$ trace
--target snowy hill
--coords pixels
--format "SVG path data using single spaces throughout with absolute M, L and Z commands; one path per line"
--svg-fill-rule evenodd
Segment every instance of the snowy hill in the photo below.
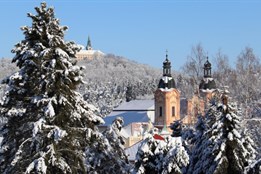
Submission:
M 86 84 L 82 85 L 79 90 L 83 94 L 85 99 L 90 103 L 94 105 L 100 109 L 102 114 L 105 115 L 109 113 L 114 107 L 119 105 L 122 101 L 129 101 L 135 99 L 153 99 L 153 93 L 157 87 L 158 81 L 161 75 L 161 71 L 159 69 L 153 68 L 147 65 L 136 63 L 138 62 L 131 61 L 125 58 L 110 54 L 98 59 L 89 60 L 85 59 L 85 60 L 78 61 L 78 64 L 87 68 L 84 71 L 85 79 Z
M 127 101 L 140 98 L 141 99 L 153 99 L 153 93 L 157 87 L 158 81 L 161 75 L 161 70 L 159 69 L 153 68 L 147 65 L 141 64 L 138 63 L 119 56 L 116 56 L 112 54 L 109 54 L 98 59 L 89 60 L 85 59 L 83 60 L 79 60 L 77 64 L 81 66 L 85 66 L 86 68 L 84 71 L 84 80 L 86 84 L 81 85 L 79 89 L 80 93 L 84 95 L 85 100 L 99 108 L 102 114 L 104 115 L 111 111 L 113 107 L 117 106 L 123 101 Z M 17 70 L 16 65 L 11 63 L 11 59 L 5 59 L 0 59 L 0 72 L 1 70 L 0 78 L 1 80 L 7 76 L 8 76 Z M 0 96 L 3 96 L 4 87 L 0 85 Z

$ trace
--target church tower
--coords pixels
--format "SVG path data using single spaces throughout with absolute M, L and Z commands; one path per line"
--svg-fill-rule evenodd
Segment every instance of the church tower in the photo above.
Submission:
M 180 93 L 176 88 L 175 82 L 171 75 L 171 63 L 168 58 L 168 54 L 166 54 L 166 58 L 164 62 L 163 63 L 163 75 L 158 85 L 158 89 L 155 92 L 155 97 L 154 95 L 155 101 L 155 126 L 161 128 L 165 127 L 164 126 L 164 125 L 168 127 L 171 124 L 176 120 L 180 120 Z
M 207 103 L 212 97 L 212 95 L 216 88 L 216 84 L 213 78 L 212 79 L 211 70 L 211 64 L 208 60 L 208 56 L 207 59 L 207 60 L 204 65 L 204 76 L 199 86 L 200 94 L 205 100 Z
M 90 36 L 88 36 L 87 47 L 86 45 L 86 50 L 92 50 L 91 39 L 90 41 Z

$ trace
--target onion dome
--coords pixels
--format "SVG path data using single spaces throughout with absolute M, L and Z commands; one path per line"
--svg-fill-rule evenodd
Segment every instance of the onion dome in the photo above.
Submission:
M 163 76 L 160 80 L 159 85 L 158 83 L 158 88 L 165 89 L 177 88 L 176 87 L 175 82 L 171 75 L 171 63 L 168 58 L 168 54 L 166 52 L 166 58 L 164 62 L 163 63 Z
M 203 70 L 204 68 L 204 77 L 211 77 L 211 64 L 208 60 L 208 58 L 207 56 L 207 60 L 204 65 L 204 66 Z
M 204 78 L 202 79 L 200 84 L 199 87 L 200 90 L 211 90 L 216 89 L 216 84 L 213 78 L 212 79 L 211 70 L 211 64 L 208 59 L 208 58 L 207 56 L 207 60 L 204 65 Z

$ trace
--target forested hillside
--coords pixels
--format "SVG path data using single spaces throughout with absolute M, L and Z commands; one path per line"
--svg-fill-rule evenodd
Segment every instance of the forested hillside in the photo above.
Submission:
M 99 108 L 101 115 L 104 116 L 112 111 L 112 109 L 124 101 L 129 101 L 135 99 L 153 99 L 153 94 L 157 86 L 162 73 L 162 69 L 153 68 L 147 65 L 137 63 L 126 58 L 111 54 L 91 60 L 80 60 L 77 64 L 85 67 L 83 80 L 84 79 L 85 83 L 80 85 L 79 91 L 87 102 Z M 228 86 L 230 92 L 229 96 L 239 103 L 243 112 L 242 116 L 246 119 L 254 119 L 243 123 L 251 130 L 252 137 L 259 145 L 260 141 L 260 131 L 255 131 L 254 127 L 261 122 L 256 120 L 261 118 L 261 97 L 260 88 L 261 84 L 260 73 L 260 67 L 259 58 L 256 56 L 251 48 L 247 48 L 239 54 L 237 65 L 234 69 L 229 64 L 228 57 L 220 52 L 212 60 L 213 71 L 212 73 L 218 87 Z M 175 79 L 177 87 L 181 92 L 181 96 L 184 97 L 190 98 L 198 88 L 199 83 L 202 78 L 203 74 L 202 68 L 206 58 L 202 45 L 198 45 L 192 48 L 192 52 L 183 68 L 181 74 L 172 69 L 172 74 Z M 2 58 L 0 62 L 1 79 L 11 74 L 17 69 L 15 64 L 11 63 L 11 59 Z M 2 84 L 1 87 L 0 94 L 2 95 L 5 88 Z M 163 56 L 161 60 L 165 60 Z
M 80 91 L 84 96 L 85 100 L 94 105 L 98 107 L 103 115 L 111 111 L 113 107 L 117 106 L 123 101 L 129 101 L 135 99 L 153 99 L 153 93 L 157 87 L 158 81 L 161 75 L 161 71 L 159 69 L 153 68 L 147 65 L 140 64 L 129 60 L 125 58 L 110 54 L 93 60 L 83 60 L 78 62 L 78 64 L 85 67 L 84 73 L 85 75 L 84 79 L 86 84 L 80 86 Z
M 141 64 L 122 57 L 111 54 L 91 60 L 82 60 L 78 61 L 78 65 L 85 67 L 84 73 L 84 77 L 85 84 L 80 85 L 79 89 L 80 93 L 84 95 L 85 100 L 99 108 L 102 115 L 106 115 L 111 111 L 113 107 L 117 106 L 123 101 L 129 101 L 135 99 L 153 99 L 153 93 L 157 87 L 160 76 L 161 77 L 162 73 L 161 69 L 153 68 L 147 65 Z M 259 57 L 256 56 L 251 48 L 245 48 L 239 55 L 235 67 L 231 67 L 227 56 L 221 52 L 218 52 L 212 59 L 212 63 L 213 69 L 212 73 L 218 87 L 221 88 L 228 86 L 231 93 L 230 96 L 241 105 L 245 118 L 261 117 L 261 99 L 261 79 L 260 75 L 261 71 L 261 67 Z M 193 48 L 186 62 L 182 68 L 182 72 L 180 73 L 172 69 L 172 74 L 176 82 L 178 88 L 181 92 L 181 96 L 184 97 L 190 98 L 198 88 L 198 87 L 203 75 L 203 65 L 207 57 L 203 47 L 199 44 Z M 0 80 L 9 75 L 17 69 L 15 65 L 11 63 L 11 59 L 2 58 L 0 61 Z M 1 86 L 0 93 L 1 97 L 4 90 L 4 86 Z M 164 55 L 161 60 L 164 61 Z
M 157 87 L 158 81 L 162 73 L 160 69 L 153 68 L 147 65 L 140 64 L 136 62 L 131 61 L 125 58 L 111 54 L 104 57 L 100 57 L 93 60 L 82 60 L 77 63 L 80 66 L 84 66 L 85 68 L 83 71 L 85 84 L 80 85 L 79 89 L 80 93 L 84 95 L 85 100 L 99 108 L 103 116 L 104 115 L 111 111 L 113 107 L 117 106 L 123 101 L 129 101 L 135 99 L 144 99 L 153 98 L 153 93 Z M 11 59 L 4 58 L 0 60 L 0 72 L 1 70 L 0 78 L 2 79 L 11 74 L 17 70 L 15 64 L 11 63 Z M 3 93 L 5 88 L 2 84 L 1 93 L 1 97 Z

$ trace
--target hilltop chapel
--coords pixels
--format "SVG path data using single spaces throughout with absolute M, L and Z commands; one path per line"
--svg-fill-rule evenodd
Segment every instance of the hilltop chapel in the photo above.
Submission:
M 164 135 L 172 133 L 168 127 L 175 121 L 180 120 L 184 124 L 192 125 L 196 123 L 198 114 L 204 115 L 204 111 L 207 103 L 212 96 L 216 88 L 215 82 L 211 74 L 211 63 L 207 60 L 204 65 L 203 72 L 204 70 L 204 76 L 200 83 L 199 87 L 196 91 L 192 98 L 181 98 L 180 91 L 176 88 L 176 84 L 174 79 L 171 74 L 171 63 L 168 57 L 167 53 L 165 60 L 163 63 L 163 74 L 159 82 L 158 87 L 155 92 L 153 100 L 134 100 L 129 102 L 125 102 L 113 110 L 114 111 L 104 118 L 105 124 L 99 128 L 102 130 L 109 126 L 116 117 L 122 117 L 124 121 L 124 126 L 121 131 L 122 135 L 125 139 L 126 143 L 125 147 L 129 147 L 141 140 L 144 132 L 153 127 L 159 129 L 159 134 Z
M 88 36 L 87 47 L 86 45 L 85 49 L 80 50 L 77 54 L 76 52 L 76 57 L 78 60 L 87 59 L 91 60 L 95 58 L 103 57 L 105 55 L 102 51 L 98 50 L 94 50 L 92 46 L 90 36 Z

